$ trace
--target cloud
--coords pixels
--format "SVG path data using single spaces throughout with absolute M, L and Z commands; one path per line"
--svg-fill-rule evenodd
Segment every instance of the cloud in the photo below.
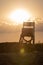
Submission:
M 20 31 L 20 27 L 18 26 L 10 25 L 3 23 L 2 25 L 1 23 L 0 29 L 0 33 L 15 33 Z
M 8 21 L 4 20 L 0 20 L 0 33 L 17 33 L 21 31 L 22 29 L 22 25 L 12 25 L 12 22 L 11 25 Z M 38 24 L 36 24 L 35 29 L 35 31 L 43 31 L 43 22 L 41 19 L 42 22 L 38 22 Z M 39 20 L 39 19 L 38 18 L 38 20 Z

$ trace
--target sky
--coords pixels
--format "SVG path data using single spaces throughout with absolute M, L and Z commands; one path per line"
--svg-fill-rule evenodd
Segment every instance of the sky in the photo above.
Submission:
M 14 41 L 18 41 L 19 37 L 20 37 L 21 29 L 20 27 L 22 27 L 22 25 L 13 25 L 13 22 L 10 21 L 8 17 L 9 17 L 9 13 L 16 10 L 16 9 L 23 9 L 26 10 L 26 11 L 31 12 L 32 15 L 33 15 L 33 17 L 40 18 L 41 19 L 41 21 L 38 21 L 38 24 L 36 24 L 36 31 L 38 31 L 38 33 L 36 33 L 37 35 L 35 35 L 36 36 L 36 42 L 40 41 L 43 42 L 43 0 L 0 0 L 0 42 L 9 42 L 9 41 L 13 41 L 14 42 Z M 40 33 L 40 32 L 42 32 Z M 38 34 L 39 33 L 39 35 Z M 38 36 L 37 35 L 38 35 Z M 40 36 L 40 37 L 39 37 Z M 39 39 L 40 38 L 40 39 Z

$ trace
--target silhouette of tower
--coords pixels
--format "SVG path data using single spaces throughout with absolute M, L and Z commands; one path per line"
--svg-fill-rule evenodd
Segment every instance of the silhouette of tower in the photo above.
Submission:
M 34 44 L 35 42 L 35 22 L 24 22 L 23 25 L 22 31 L 20 37 L 19 43 L 23 43 L 26 42 L 24 43 Z M 24 38 L 26 37 L 30 37 L 30 39 L 28 40 Z

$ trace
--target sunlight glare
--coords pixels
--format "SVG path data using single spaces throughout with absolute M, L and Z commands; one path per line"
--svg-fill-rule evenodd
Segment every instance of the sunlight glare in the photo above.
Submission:
M 23 47 L 20 51 L 21 54 L 24 54 L 24 49 Z
M 12 22 L 16 22 L 16 24 L 19 24 L 24 23 L 22 22 L 28 20 L 31 16 L 31 14 L 24 10 L 19 9 L 11 12 L 9 17 Z

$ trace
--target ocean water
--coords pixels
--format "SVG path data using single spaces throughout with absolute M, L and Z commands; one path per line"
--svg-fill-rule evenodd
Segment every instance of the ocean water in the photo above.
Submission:
M 36 42 L 39 43 L 37 42 L 43 43 L 43 32 L 35 32 L 35 42 Z
M 20 36 L 21 33 L 19 32 L 15 32 L 17 33 L 0 33 L 0 42 L 19 42 Z M 42 44 L 43 40 L 43 32 L 35 32 L 35 44 L 37 42 L 41 42 Z

